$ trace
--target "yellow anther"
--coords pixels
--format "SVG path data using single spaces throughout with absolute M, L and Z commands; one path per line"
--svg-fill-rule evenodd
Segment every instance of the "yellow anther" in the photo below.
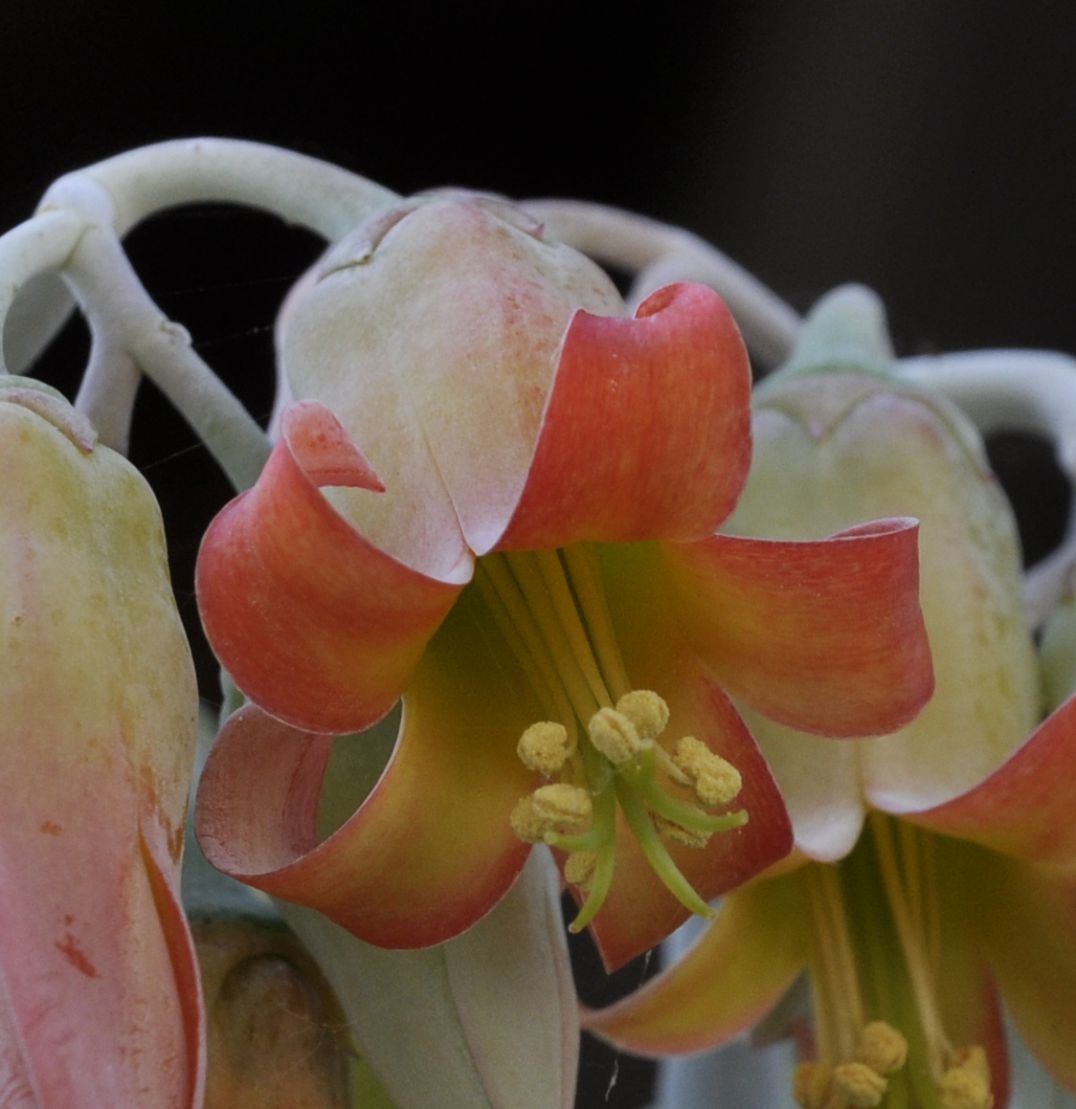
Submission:
M 609 762 L 616 766 L 624 764 L 638 755 L 649 743 L 643 741 L 631 720 L 623 713 L 611 708 L 602 708 L 592 717 L 588 727 L 588 734 L 593 745 Z
M 511 826 L 517 837 L 526 842 L 535 843 L 544 841 L 551 836 L 583 830 L 590 822 L 592 810 L 591 798 L 585 789 L 563 783 L 554 783 L 539 788 L 516 803 L 510 815 Z
M 870 1109 L 881 1104 L 888 1085 L 887 1079 L 872 1068 L 861 1062 L 842 1063 L 833 1069 L 833 1090 L 838 1099 L 838 1104 L 856 1109 Z
M 521 760 L 528 769 L 550 776 L 561 770 L 574 752 L 574 742 L 567 730 L 562 724 L 549 721 L 542 721 L 532 725 L 524 731 L 517 745 L 517 752 Z
M 648 690 L 634 690 L 621 697 L 616 703 L 616 711 L 624 715 L 633 724 L 639 737 L 644 740 L 654 740 L 664 731 L 669 719 L 669 710 L 665 701 L 655 692 Z
M 809 1061 L 800 1064 L 796 1069 L 794 1079 L 794 1096 L 797 1103 L 804 1109 L 824 1109 L 830 1098 L 833 1076 L 833 1068 L 827 1064 L 815 1061 Z
M 533 811 L 548 823 L 550 832 L 577 831 L 589 824 L 592 813 L 592 803 L 590 795 L 584 788 L 563 783 L 555 783 L 539 787 L 531 796 Z
M 597 852 L 584 850 L 571 853 L 566 860 L 564 867 L 564 875 L 565 881 L 585 891 L 589 888 L 594 874 L 597 862 Z
M 685 828 L 657 814 L 652 814 L 652 818 L 655 828 L 663 835 L 674 842 L 684 846 L 695 848 L 706 847 L 713 833 L 700 832 Z
M 943 1109 L 992 1109 L 994 1099 L 986 1082 L 977 1074 L 963 1067 L 954 1067 L 944 1073 L 939 1083 L 939 1095 Z
M 939 1083 L 939 1095 L 943 1109 L 990 1109 L 994 1104 L 994 1098 L 990 1090 L 989 1067 L 985 1051 L 980 1045 L 973 1045 L 953 1053 L 952 1065 L 945 1071 Z
M 532 796 L 529 795 L 520 799 L 513 808 L 510 815 L 510 824 L 515 835 L 521 840 L 528 843 L 538 843 L 543 841 L 546 827 L 544 820 L 538 816 L 535 810 Z
M 949 1059 L 949 1066 L 965 1068 L 979 1075 L 985 1083 L 989 1084 L 990 1078 L 989 1064 L 985 1049 L 980 1045 L 969 1045 L 953 1051 Z
M 692 781 L 697 796 L 702 803 L 709 806 L 726 805 L 737 796 L 742 786 L 742 779 L 738 770 L 724 759 L 710 750 L 703 742 L 692 736 L 685 736 L 678 741 L 673 756 L 673 763 Z
M 883 1021 L 872 1021 L 863 1027 L 859 1034 L 855 1054 L 855 1061 L 866 1065 L 881 1074 L 890 1074 L 900 1069 L 906 1062 L 908 1050 L 907 1041 L 903 1034 L 891 1025 Z

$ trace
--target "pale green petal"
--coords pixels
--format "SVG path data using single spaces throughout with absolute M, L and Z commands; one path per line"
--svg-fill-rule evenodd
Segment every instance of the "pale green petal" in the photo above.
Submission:
M 557 875 L 546 850 L 536 849 L 514 888 L 487 917 L 462 936 L 441 946 L 412 951 L 385 950 L 362 943 L 317 913 L 279 902 L 281 913 L 313 954 L 336 989 L 361 1050 L 400 1109 L 572 1109 L 578 1053 L 578 1018 L 563 932 Z

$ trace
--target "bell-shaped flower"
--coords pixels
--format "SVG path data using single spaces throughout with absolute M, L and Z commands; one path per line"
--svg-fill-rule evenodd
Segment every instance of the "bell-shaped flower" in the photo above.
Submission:
M 84 1107 L 149 1105 L 181 1109 L 202 1103 L 202 1028 L 198 970 L 176 890 L 196 732 L 197 699 L 192 662 L 170 589 L 160 514 L 147 484 L 122 457 L 95 442 L 93 430 L 58 393 L 32 382 L 6 377 L 0 380 L 0 543 L 4 549 L 0 577 L 0 738 L 0 775 L 6 792 L 0 816 L 0 1100 L 5 1106 Z
M 536 840 L 554 846 L 582 906 L 575 928 L 590 923 L 608 966 L 616 966 L 655 943 L 693 911 L 783 856 L 791 844 L 786 813 L 767 766 L 727 694 L 790 726 L 848 737 L 891 730 L 912 718 L 931 691 L 932 677 L 918 603 L 915 521 L 886 519 L 803 544 L 716 535 L 740 494 L 750 459 L 749 368 L 741 338 L 721 299 L 704 286 L 676 285 L 653 294 L 630 319 L 605 274 L 506 204 L 470 197 L 409 203 L 341 241 L 290 298 L 280 330 L 283 366 L 298 402 L 284 414 L 274 452 L 256 486 L 223 510 L 205 537 L 198 568 L 199 603 L 213 649 L 252 703 L 233 719 L 210 757 L 199 796 L 198 835 L 213 864 L 267 891 L 319 909 L 367 942 L 396 948 L 437 943 L 468 928 L 505 894 Z M 318 801 L 335 734 L 368 728 L 403 698 L 398 737 L 387 763 L 356 784 L 356 811 L 330 834 L 318 829 Z
M 885 377 L 884 321 L 878 303 L 862 289 L 834 293 L 813 314 L 789 372 L 775 376 L 757 395 L 755 468 L 731 525 L 753 534 L 809 537 L 866 513 L 908 512 L 921 519 L 922 597 L 937 681 L 936 695 L 914 722 L 890 735 L 849 744 L 826 741 L 757 719 L 756 734 L 789 803 L 796 830 L 799 867 L 758 881 L 726 898 L 715 922 L 681 960 L 625 1001 L 588 1017 L 591 1028 L 633 1051 L 683 1053 L 722 1043 L 754 1025 L 773 1008 L 805 968 L 813 993 L 813 1036 L 795 1084 L 802 1106 L 909 1104 L 930 1109 L 1000 1109 L 1007 1101 L 1008 1073 L 998 991 L 1031 1049 L 1062 1082 L 1076 1089 L 1076 777 L 1076 701 L 1069 701 L 1035 730 L 1041 711 L 1038 670 L 1021 606 L 1018 543 L 1012 514 L 987 466 L 977 434 L 960 413 L 936 397 Z

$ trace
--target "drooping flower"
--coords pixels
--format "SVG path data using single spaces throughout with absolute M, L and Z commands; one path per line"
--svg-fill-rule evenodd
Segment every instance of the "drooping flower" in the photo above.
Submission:
M 159 510 L 145 482 L 123 458 L 95 442 L 93 430 L 58 393 L 32 382 L 6 377 L 0 380 L 0 533 L 4 570 L 0 578 L 0 776 L 6 792 L 0 816 L 0 1098 L 4 1105 L 90 1107 L 152 1104 L 180 1109 L 200 1104 L 203 1078 L 201 1001 L 193 949 L 176 891 L 196 731 L 197 698 L 192 664 L 169 584 Z
M 934 1109 L 1001 1109 L 1007 1099 L 1008 1073 L 998 991 L 1029 1046 L 1062 1082 L 1076 1089 L 1076 826 L 1071 818 L 1076 802 L 1076 701 L 1069 701 L 1037 728 L 1041 698 L 1031 638 L 1021 613 L 1018 544 L 1012 513 L 989 472 L 978 435 L 961 414 L 938 398 L 885 377 L 884 325 L 878 304 L 862 290 L 846 290 L 818 306 L 791 368 L 760 390 L 755 420 L 756 467 L 731 525 L 755 534 L 809 535 L 864 512 L 910 512 L 922 521 L 922 597 L 937 679 L 937 694 L 915 721 L 892 735 L 850 744 L 828 743 L 758 720 L 755 731 L 790 805 L 801 867 L 757 882 L 727 898 L 714 924 L 684 958 L 632 997 L 590 1017 L 590 1027 L 629 1049 L 655 1053 L 694 1051 L 724 1042 L 761 1020 L 805 968 L 810 974 L 814 1004 L 814 1042 L 796 1079 L 800 1103 L 809 1107 L 886 1104 Z
M 257 485 L 226 508 L 207 532 L 198 566 L 199 605 L 215 652 L 251 702 L 227 727 L 207 766 L 199 799 L 198 835 L 211 861 L 255 886 L 319 909 L 361 938 L 383 946 L 424 946 L 461 932 L 492 907 L 517 876 L 532 842 L 545 840 L 566 856 L 565 873 L 610 967 L 648 948 L 706 901 L 779 859 L 789 848 L 788 820 L 765 763 L 725 690 L 786 724 L 837 736 L 880 732 L 907 722 L 929 695 L 932 680 L 918 606 L 914 521 L 888 519 L 805 544 L 715 535 L 738 498 L 749 464 L 749 369 L 741 339 L 721 300 L 704 286 L 676 285 L 653 294 L 630 320 L 606 275 L 504 203 L 457 197 L 406 205 L 342 240 L 292 295 L 281 326 L 283 364 L 297 402 L 285 415 L 275 450 Z M 335 734 L 361 730 L 384 716 L 403 697 L 400 732 L 389 762 L 355 784 L 356 811 L 340 825 L 318 827 L 318 798 Z

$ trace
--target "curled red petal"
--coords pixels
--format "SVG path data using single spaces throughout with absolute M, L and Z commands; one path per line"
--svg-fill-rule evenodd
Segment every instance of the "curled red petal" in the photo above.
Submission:
M 907 818 L 933 829 L 1076 877 L 1076 773 L 1076 698 L 1071 698 L 1051 715 L 1017 751 L 979 785 L 948 802 L 921 812 L 907 814 Z
M 542 714 L 509 657 L 489 651 L 465 601 L 436 639 L 408 689 L 395 750 L 373 788 L 341 826 L 324 840 L 318 834 L 319 805 L 325 785 L 347 786 L 326 779 L 334 738 L 295 730 L 249 705 L 230 719 L 207 762 L 199 791 L 196 829 L 205 855 L 218 869 L 277 896 L 316 908 L 363 940 L 386 948 L 419 947 L 448 940 L 478 920 L 504 895 L 523 865 L 529 848 L 512 833 L 508 816 L 515 802 L 536 784 L 514 754 L 519 733 Z M 364 744 L 372 737 L 360 736 L 346 742 Z
M 604 1009 L 584 1013 L 584 1027 L 619 1046 L 636 1053 L 656 1055 L 697 1051 L 722 1044 L 755 1024 L 777 1002 L 807 963 L 807 943 L 800 923 L 806 919 L 798 875 L 757 882 L 734 893 L 723 902 L 716 920 L 710 925 L 684 957 L 623 1000 Z
M 566 332 L 535 453 L 521 497 L 504 535 L 490 541 L 505 549 L 530 549 L 564 545 L 581 540 L 626 541 L 651 538 L 693 538 L 712 533 L 730 512 L 745 482 L 750 460 L 750 369 L 745 347 L 725 303 L 705 285 L 680 284 L 659 290 L 640 305 L 635 320 L 577 312 Z
M 377 490 L 377 478 L 326 407 L 313 401 L 294 406 L 285 417 L 284 431 L 255 487 L 229 504 L 213 521 L 202 543 L 196 572 L 199 606 L 210 644 L 241 690 L 270 713 L 297 726 L 320 731 L 341 733 L 364 728 L 385 714 L 402 693 L 429 640 L 452 605 L 471 569 L 464 553 L 454 554 L 455 566 L 443 581 L 420 573 L 382 551 L 358 534 L 332 507 L 318 488 L 318 482 Z M 445 547 L 459 553 L 459 534 L 445 537 Z
M 698 542 L 663 544 L 664 563 L 684 632 L 727 689 L 770 718 L 802 730 L 841 738 L 892 732 L 913 718 L 933 692 L 933 671 L 918 595 L 917 524 L 913 519 L 889 519 L 850 528 L 822 541 L 791 542 L 717 535 Z

